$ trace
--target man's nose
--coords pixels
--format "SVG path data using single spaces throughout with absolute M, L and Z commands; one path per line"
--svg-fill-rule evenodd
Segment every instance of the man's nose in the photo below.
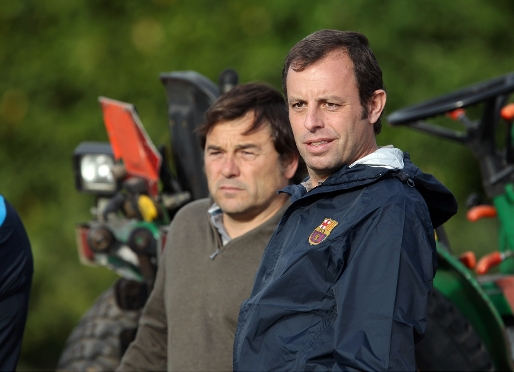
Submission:
M 309 106 L 306 111 L 305 117 L 304 120 L 304 125 L 306 129 L 312 132 L 324 126 L 321 114 L 317 106 Z
M 235 177 L 239 176 L 239 168 L 237 164 L 236 159 L 234 155 L 227 155 L 224 160 L 221 169 L 221 173 L 224 177 L 229 178 Z

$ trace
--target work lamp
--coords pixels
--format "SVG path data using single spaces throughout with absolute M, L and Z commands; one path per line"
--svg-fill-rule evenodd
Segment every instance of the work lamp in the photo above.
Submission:
M 75 184 L 78 191 L 100 195 L 113 195 L 117 190 L 117 182 L 113 175 L 112 170 L 114 163 L 114 158 L 112 149 L 109 143 L 97 142 L 82 142 L 75 150 L 73 156 L 73 163 L 75 180 Z

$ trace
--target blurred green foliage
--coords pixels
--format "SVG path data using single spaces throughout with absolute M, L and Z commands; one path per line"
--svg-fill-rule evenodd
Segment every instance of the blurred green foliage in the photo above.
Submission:
M 0 191 L 17 208 L 28 230 L 35 257 L 35 274 L 29 315 L 19 370 L 53 369 L 65 340 L 80 317 L 100 293 L 112 284 L 116 276 L 107 270 L 81 266 L 76 256 L 74 223 L 88 219 L 92 198 L 75 192 L 72 178 L 71 155 L 76 145 L 83 140 L 107 140 L 97 99 L 101 95 L 135 104 L 146 128 L 156 145 L 167 141 L 167 119 L 164 89 L 158 79 L 159 73 L 180 70 L 195 70 L 216 81 L 219 72 L 228 67 L 238 70 L 242 82 L 255 81 L 267 82 L 279 88 L 283 60 L 289 49 L 301 38 L 318 29 L 329 28 L 359 31 L 367 35 L 383 70 L 388 92 L 387 114 L 397 109 L 470 84 L 504 74 L 513 70 L 514 55 L 510 49 L 514 44 L 514 2 L 507 0 L 389 0 L 262 0 L 258 1 L 192 0 L 111 1 L 103 0 L 0 0 L 0 162 L 1 166 Z M 461 206 L 459 214 L 446 225 L 456 252 L 472 249 L 480 254 L 496 246 L 496 221 L 481 221 L 472 227 L 465 219 L 465 200 L 469 193 L 482 189 L 476 162 L 466 148 L 402 128 L 391 128 L 386 124 L 378 139 L 380 145 L 392 143 L 411 154 L 412 160 L 426 171 L 435 175 L 455 193 Z

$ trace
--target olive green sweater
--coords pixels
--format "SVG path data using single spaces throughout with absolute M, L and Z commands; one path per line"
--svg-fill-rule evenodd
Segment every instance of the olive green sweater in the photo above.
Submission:
M 233 240 L 222 247 L 218 233 L 211 224 L 207 212 L 213 200 L 203 199 L 188 204 L 177 213 L 170 227 L 164 252 L 159 265 L 155 286 L 140 318 L 137 336 L 125 354 L 117 371 L 143 370 L 148 371 L 166 370 L 173 371 L 232 371 L 232 355 L 234 335 L 241 303 L 250 296 L 255 274 L 265 247 L 289 202 L 274 216 L 260 226 Z M 213 259 L 209 258 L 219 246 L 221 252 Z

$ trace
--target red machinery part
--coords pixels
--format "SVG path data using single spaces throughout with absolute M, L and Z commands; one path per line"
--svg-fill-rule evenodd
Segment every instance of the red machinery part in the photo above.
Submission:
M 447 116 L 451 118 L 453 120 L 458 121 L 461 116 L 465 114 L 465 110 L 461 108 L 460 108 L 458 109 L 457 109 L 447 113 Z
M 512 310 L 514 310 L 514 277 L 503 277 L 495 282 L 502 290 L 503 293 Z
M 459 255 L 459 259 L 466 267 L 470 269 L 474 269 L 476 266 L 477 261 L 475 253 L 471 251 L 467 251 Z
M 82 224 L 78 224 L 76 227 L 76 235 L 78 251 L 79 256 L 81 263 L 87 265 L 91 265 L 95 263 L 95 254 L 89 246 L 88 242 L 88 238 L 90 229 L 88 225 Z

